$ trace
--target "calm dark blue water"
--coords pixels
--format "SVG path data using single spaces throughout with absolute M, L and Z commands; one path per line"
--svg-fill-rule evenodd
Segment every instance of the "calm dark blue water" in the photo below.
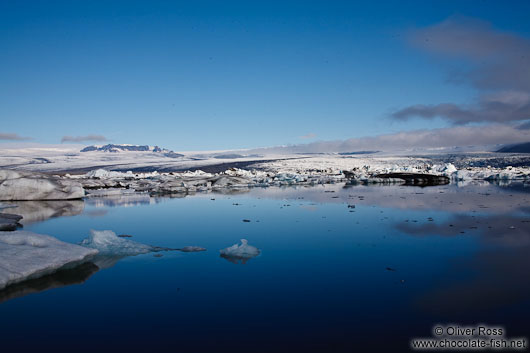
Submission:
M 148 254 L 124 258 L 103 268 L 89 266 L 0 294 L 0 346 L 2 352 L 294 352 L 407 351 L 412 337 L 429 337 L 434 323 L 474 324 L 483 323 L 505 327 L 509 337 L 528 336 L 530 325 L 530 222 L 530 194 L 522 187 L 475 186 L 405 187 L 378 187 L 329 185 L 308 188 L 256 189 L 240 194 L 199 194 L 182 198 L 151 199 L 144 197 L 106 199 L 102 198 L 66 203 L 19 203 L 19 209 L 27 211 L 24 229 L 55 236 L 64 241 L 78 243 L 93 229 L 133 235 L 133 240 L 143 243 L 174 248 L 190 245 L 204 246 L 208 251 L 197 253 L 164 252 L 162 258 Z M 237 264 L 220 257 L 219 250 L 237 243 L 243 237 L 262 251 L 258 257 Z

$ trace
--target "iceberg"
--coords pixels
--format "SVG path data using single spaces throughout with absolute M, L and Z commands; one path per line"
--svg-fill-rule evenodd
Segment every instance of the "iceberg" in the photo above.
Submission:
M 26 231 L 15 231 L 11 232 L 0 232 L 0 290 L 12 284 L 21 282 L 25 280 L 41 277 L 55 272 L 61 269 L 72 268 L 91 259 L 98 251 L 94 249 L 89 249 L 77 245 L 65 243 L 51 236 L 38 234 Z
M 186 246 L 182 248 L 173 248 L 154 246 L 141 243 L 118 236 L 113 231 L 107 230 L 97 231 L 99 230 L 91 230 L 90 236 L 81 241 L 80 246 L 99 250 L 98 257 L 118 257 L 133 256 L 153 252 L 170 251 L 197 252 L 204 251 L 207 249 L 197 246 Z
M 116 171 L 110 171 L 103 169 L 97 169 L 88 172 L 84 175 L 88 178 L 120 178 L 133 177 L 134 175 L 131 170 L 125 173 Z
M 257 248 L 248 244 L 248 241 L 245 239 L 241 239 L 241 245 L 235 244 L 231 246 L 224 249 L 220 250 L 220 256 L 224 258 L 233 263 L 240 263 L 245 264 L 248 260 L 257 256 L 260 254 L 260 250 Z
M 55 200 L 78 199 L 84 197 L 85 192 L 80 183 L 72 180 L 62 179 L 56 176 L 25 172 L 21 172 L 10 170 L 0 170 L 0 200 Z
M 81 246 L 98 250 L 100 255 L 125 256 L 132 256 L 154 252 L 174 250 L 174 249 L 152 246 L 119 237 L 112 231 L 108 230 L 96 231 L 98 230 L 90 230 L 91 234 L 80 243 Z

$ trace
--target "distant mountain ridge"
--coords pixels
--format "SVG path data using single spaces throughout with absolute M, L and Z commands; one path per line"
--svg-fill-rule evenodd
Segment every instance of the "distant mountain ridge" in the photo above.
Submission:
M 504 146 L 495 152 L 506 153 L 530 153 L 530 142 L 525 142 L 527 143 L 523 143 L 511 145 Z
M 88 146 L 80 150 L 80 152 L 110 152 L 114 153 L 126 151 L 135 152 L 146 152 L 159 153 L 166 157 L 173 158 L 179 158 L 185 156 L 170 150 L 161 148 L 158 146 L 138 145 L 120 144 L 106 144 L 108 145 L 98 146 L 96 145 Z

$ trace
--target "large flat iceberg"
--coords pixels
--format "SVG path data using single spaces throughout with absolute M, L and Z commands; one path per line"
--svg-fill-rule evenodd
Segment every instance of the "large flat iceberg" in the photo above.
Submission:
M 55 200 L 78 199 L 83 197 L 85 193 L 81 184 L 76 181 L 70 180 L 48 175 L 10 170 L 0 170 L 0 200 Z
M 15 231 L 11 232 L 0 232 L 0 290 L 11 284 L 20 282 L 28 279 L 37 278 L 55 272 L 60 269 L 69 268 L 85 262 L 98 253 L 98 250 L 90 249 L 76 245 L 63 242 L 53 237 L 25 231 Z

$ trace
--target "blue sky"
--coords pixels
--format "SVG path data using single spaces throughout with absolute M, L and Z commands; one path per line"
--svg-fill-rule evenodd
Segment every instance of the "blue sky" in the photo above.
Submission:
M 528 39 L 530 32 L 530 1 L 389 1 L 385 2 L 275 1 L 194 1 L 190 2 L 130 1 L 0 1 L 0 133 L 30 137 L 38 143 L 59 143 L 64 136 L 102 135 L 114 143 L 154 144 L 177 150 L 205 150 L 256 147 L 353 138 L 420 129 L 451 127 L 455 122 L 445 117 L 395 119 L 390 116 L 396 111 L 412 105 L 450 102 L 458 105 L 470 103 L 479 95 L 474 84 L 448 82 L 448 72 L 468 67 L 469 62 L 460 58 L 435 55 L 411 43 L 410 34 L 420 29 L 435 25 L 455 15 L 488 21 L 495 30 Z

